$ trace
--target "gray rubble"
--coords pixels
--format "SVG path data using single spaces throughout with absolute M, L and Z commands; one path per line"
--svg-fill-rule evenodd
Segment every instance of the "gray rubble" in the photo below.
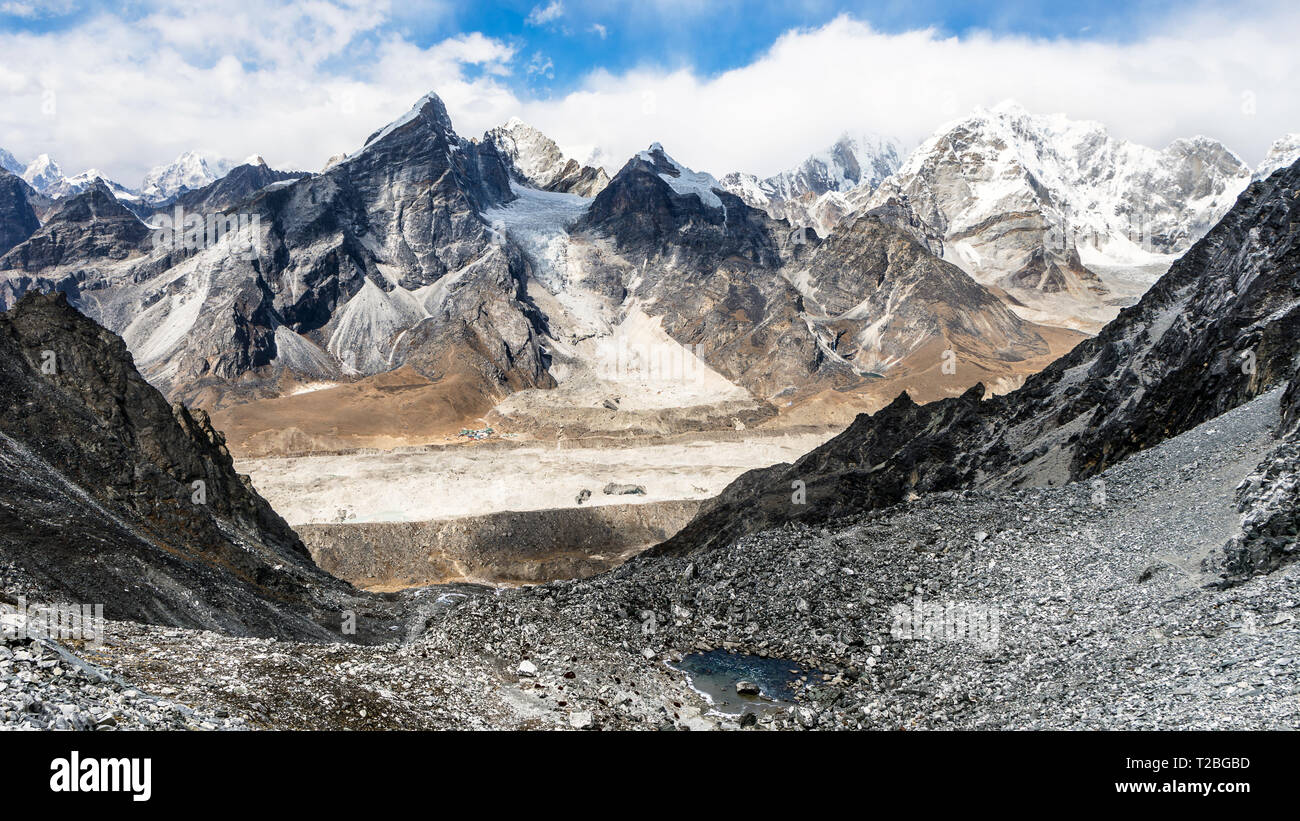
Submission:
M 256 728 L 779 729 L 1292 729 L 1300 720 L 1300 567 L 1293 562 L 1227 587 L 1220 585 L 1225 545 L 1241 532 L 1236 489 L 1276 453 L 1278 390 L 1114 466 L 1090 482 L 998 493 L 952 491 L 815 528 L 794 525 L 757 534 L 699 557 L 641 558 L 600 577 L 502 591 L 463 586 L 445 601 L 435 587 L 412 593 L 412 601 L 440 601 L 408 641 L 380 646 L 298 643 L 125 623 L 111 624 L 103 647 L 82 649 L 83 657 L 141 690 L 189 706 L 196 716 L 230 715 Z M 794 661 L 823 673 L 806 680 L 792 705 L 747 718 L 719 714 L 667 664 L 687 653 L 716 648 Z M 18 704 L 35 686 L 3 666 L 6 703 Z M 900 606 L 940 624 L 899 623 Z M 91 692 L 84 710 L 118 703 Z M 972 629 L 957 639 L 953 618 Z M 6 725 L 22 712 L 9 707 Z

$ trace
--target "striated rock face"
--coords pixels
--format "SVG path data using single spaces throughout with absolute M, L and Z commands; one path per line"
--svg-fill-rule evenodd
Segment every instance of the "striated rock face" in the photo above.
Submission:
M 58 204 L 41 227 L 22 242 L 0 257 L 0 270 L 15 269 L 26 271 L 40 271 L 62 265 L 121 260 L 144 249 L 149 230 L 137 216 L 120 203 L 102 180 L 97 180 L 83 192 Z
M 28 238 L 40 228 L 40 223 L 29 201 L 30 187 L 19 177 L 0 170 L 0 257 Z
M 1138 304 L 1009 395 L 983 401 L 981 385 L 961 397 L 918 407 L 906 394 L 873 416 L 862 415 L 842 434 L 794 463 L 745 474 L 705 508 L 687 528 L 655 550 L 665 553 L 693 552 L 726 544 L 742 535 L 793 521 L 816 522 L 902 502 L 913 494 L 962 488 L 1061 484 L 1090 477 L 1128 456 L 1229 410 L 1272 387 L 1294 379 L 1300 336 L 1300 172 L 1299 164 L 1250 186 L 1225 217 L 1163 276 Z M 807 503 L 799 503 L 791 490 L 805 485 Z
M 43 253 L 39 286 L 73 292 L 80 307 L 123 336 L 147 378 L 172 398 L 213 405 L 276 393 L 279 379 L 347 379 L 393 370 L 409 362 L 428 376 L 452 374 L 475 383 L 473 390 L 488 396 L 514 385 L 545 385 L 543 356 L 521 295 L 522 262 L 517 250 L 502 244 L 479 214 L 512 198 L 507 168 L 491 145 L 465 142 L 454 133 L 442 102 L 430 94 L 397 121 L 373 135 L 364 147 L 320 176 L 286 179 L 259 163 L 242 166 L 214 184 L 182 195 L 178 203 L 196 222 L 160 228 L 145 244 L 146 257 L 113 264 L 123 253 L 104 261 L 89 253 Z M 14 249 L 0 268 L 38 267 Z M 10 276 L 8 290 L 16 296 L 33 281 Z M 167 208 L 154 221 L 172 216 Z
M 544 134 L 515 118 L 491 130 L 484 135 L 484 142 L 491 143 L 501 157 L 509 163 L 511 172 L 520 182 L 540 190 L 573 194 L 585 197 L 596 196 L 610 181 L 603 169 L 582 165 L 576 160 L 566 157 L 555 142 Z
M 123 341 L 70 308 L 65 295 L 29 295 L 0 318 L 0 463 L 8 479 L 0 492 L 0 578 L 9 592 L 36 600 L 103 604 L 106 618 L 221 630 L 235 634 L 321 639 L 338 638 L 343 608 L 373 610 L 346 585 L 316 569 L 300 539 L 233 468 L 221 435 L 210 426 L 206 414 L 171 405 L 135 371 Z M 364 632 L 374 636 L 375 623 Z

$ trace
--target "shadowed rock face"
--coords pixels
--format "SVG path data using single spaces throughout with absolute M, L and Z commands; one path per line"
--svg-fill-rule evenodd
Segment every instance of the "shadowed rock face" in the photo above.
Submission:
M 221 435 L 210 426 L 206 414 L 171 405 L 135 371 L 123 341 L 70 308 L 65 295 L 29 295 L 0 318 L 0 463 L 6 478 L 0 493 L 0 577 L 10 594 L 24 594 L 33 601 L 103 603 L 106 618 L 215 629 L 236 634 L 337 640 L 345 608 L 378 617 L 380 613 L 347 585 L 317 569 L 299 538 L 233 467 Z M 359 636 L 375 636 L 379 620 L 359 618 Z
M 811 287 L 805 294 L 805 308 L 817 308 L 826 346 L 864 370 L 883 373 L 906 358 L 926 340 L 941 340 L 962 359 L 1018 359 L 1047 352 L 1047 344 L 1034 330 L 964 272 L 934 255 L 909 231 L 899 226 L 883 208 L 842 226 L 817 248 L 806 269 Z
M 981 385 L 961 397 L 918 406 L 905 395 L 873 416 L 860 415 L 848 430 L 794 463 L 746 473 L 703 509 L 690 526 L 651 552 L 678 554 L 715 548 L 746 534 L 794 521 L 816 522 L 902 502 L 912 494 L 962 488 L 1064 483 L 1089 477 L 1130 455 L 1189 429 L 1295 377 L 1300 340 L 1300 163 L 1250 186 L 1224 218 L 1183 256 L 1137 305 L 1125 310 L 1097 336 L 1081 344 L 1010 395 L 982 401 Z M 806 504 L 795 504 L 795 484 L 806 485 Z
M 663 177 L 678 177 L 682 170 L 657 146 L 631 159 L 597 197 L 577 227 L 609 235 L 626 255 L 633 258 L 684 255 L 683 264 L 702 272 L 716 267 L 724 260 L 735 257 L 757 266 L 778 267 L 780 258 L 767 216 L 720 187 L 712 190 L 718 204 L 706 203 L 698 193 L 681 193 Z
M 207 213 L 228 210 L 236 207 L 247 200 L 258 191 L 274 183 L 305 178 L 311 175 L 301 172 L 287 172 L 271 169 L 264 163 L 250 163 L 235 167 L 226 175 L 201 188 L 185 192 L 174 198 L 172 202 L 157 209 L 166 212 L 178 204 L 187 211 Z
M 687 193 L 667 181 L 687 173 L 656 146 L 630 160 L 596 198 L 573 232 L 585 241 L 606 243 L 617 251 L 587 274 L 594 287 L 619 299 L 637 298 L 651 316 L 662 317 L 663 329 L 678 342 L 695 348 L 709 366 L 762 399 L 816 382 L 851 384 L 862 380 L 851 368 L 826 356 L 803 320 L 800 293 L 779 274 L 790 226 L 773 220 L 721 188 Z
M 0 256 L 24 241 L 40 228 L 40 223 L 29 201 L 30 187 L 18 176 L 0 169 Z
M 119 260 L 143 249 L 150 231 L 138 217 L 119 202 L 102 180 L 96 180 L 86 191 L 58 204 L 41 227 L 0 258 L 0 271 L 9 268 L 27 271 L 37 271 L 74 261 Z

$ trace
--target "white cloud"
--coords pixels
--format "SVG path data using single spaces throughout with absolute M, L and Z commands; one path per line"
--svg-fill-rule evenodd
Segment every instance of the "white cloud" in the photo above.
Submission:
M 983 35 L 955 38 L 927 30 L 885 35 L 863 22 L 843 17 L 817 29 L 789 32 L 754 63 L 710 78 L 688 70 L 639 69 L 619 75 L 595 71 L 579 90 L 560 99 L 524 103 L 521 116 L 579 154 L 599 146 L 611 157 L 624 158 L 657 139 L 682 162 L 717 174 L 738 168 L 764 174 L 788 167 L 848 129 L 869 128 L 916 144 L 944 122 L 966 115 L 972 108 L 1014 98 L 1031 111 L 1102 121 L 1115 135 L 1160 148 L 1179 136 L 1205 134 L 1219 139 L 1255 165 L 1276 136 L 1300 129 L 1300 95 L 1295 94 L 1295 78 L 1300 76 L 1300 54 L 1288 33 L 1300 30 L 1300 10 L 1279 5 L 1270 14 L 1252 17 L 1198 13 L 1162 28 L 1161 33 L 1126 44 Z
M 597 35 L 603 40 L 607 37 L 608 31 L 607 27 L 600 23 L 594 23 L 589 27 L 588 31 Z
M 550 99 L 521 98 L 511 85 L 554 73 L 549 61 L 517 45 L 472 32 L 418 47 L 392 29 L 388 0 L 272 6 L 239 0 L 210 11 L 169 0 L 144 19 L 129 24 L 105 15 L 53 34 L 0 32 L 0 145 L 25 159 L 47 150 L 71 173 L 94 166 L 131 185 L 150 167 L 192 148 L 238 157 L 260 152 L 278 168 L 318 169 L 331 154 L 352 150 L 430 89 L 443 96 L 460 133 L 472 137 L 516 114 L 545 131 L 578 158 L 598 150 L 615 169 L 631 154 L 658 140 L 680 161 L 718 175 L 737 168 L 767 174 L 792 165 L 848 129 L 871 129 L 915 142 L 974 107 L 1014 97 L 1029 109 L 1103 121 L 1117 135 L 1155 146 L 1199 132 L 1221 139 L 1253 165 L 1274 137 L 1300 129 L 1300 96 L 1294 93 L 1300 54 L 1288 37 L 1300 27 L 1300 11 L 1279 5 L 1266 15 L 1188 13 L 1149 36 L 1124 43 L 1053 40 L 983 34 L 954 38 L 926 30 L 885 35 L 864 22 L 842 18 L 815 29 L 789 32 L 753 63 L 716 76 L 648 65 L 618 74 L 595 70 L 573 92 Z
M 535 52 L 526 67 L 527 74 L 532 75 L 538 75 L 547 78 L 553 78 L 554 74 L 554 65 L 552 60 L 540 52 Z
M 533 8 L 525 20 L 526 24 L 533 26 L 541 26 L 556 20 L 564 15 L 564 7 L 561 0 L 554 0 L 545 6 L 539 4 Z
M 70 174 L 93 166 L 131 186 L 152 166 L 170 160 L 183 151 L 196 148 L 236 158 L 260 152 L 274 167 L 319 169 L 331 154 L 356 150 L 368 135 L 409 108 L 424 93 L 436 89 L 451 108 L 477 120 L 508 117 L 518 103 L 501 82 L 516 54 L 512 46 L 477 33 L 458 35 L 422 49 L 385 30 L 387 0 L 350 0 L 341 6 L 321 3 L 275 7 L 248 0 L 197 11 L 180 5 L 160 7 L 143 20 L 129 24 L 104 14 L 75 28 L 45 35 L 0 31 L 0 86 L 6 101 L 0 109 L 0 145 L 24 159 L 49 151 Z M 332 71 L 334 60 L 357 67 L 345 72 Z

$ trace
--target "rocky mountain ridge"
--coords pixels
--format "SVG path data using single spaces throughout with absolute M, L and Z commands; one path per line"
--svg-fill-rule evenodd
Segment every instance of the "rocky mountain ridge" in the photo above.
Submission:
M 563 156 L 553 141 L 517 120 L 474 141 L 458 136 L 440 100 L 432 95 L 316 176 L 275 172 L 258 162 L 239 166 L 218 181 L 180 195 L 143 228 L 92 190 L 49 206 L 46 224 L 0 258 L 0 304 L 12 304 L 26 289 L 63 290 L 80 308 L 124 337 L 146 376 L 169 396 L 233 415 L 222 423 L 242 431 L 272 417 L 271 403 L 310 388 L 327 405 L 333 389 L 402 372 L 400 383 L 455 415 L 452 431 L 503 405 L 500 418 L 540 431 L 539 407 L 555 402 L 581 415 L 623 395 L 619 413 L 656 414 L 668 400 L 704 420 L 724 405 L 740 425 L 775 416 L 829 425 L 882 406 L 904 388 L 921 401 L 957 395 L 978 381 L 1003 394 L 1084 337 L 1057 325 L 1089 325 L 1145 289 L 1098 275 L 1078 247 L 1055 249 L 1033 239 L 1071 209 L 1062 188 L 1096 189 L 1099 163 L 1120 161 L 1123 181 L 1104 189 L 1121 203 L 1137 179 L 1168 188 L 1166 241 L 1176 246 L 1189 222 L 1186 200 L 1214 201 L 1240 174 L 1230 155 L 1203 141 L 1184 141 L 1162 154 L 1110 140 L 1096 125 L 1033 117 L 1016 108 L 983 113 L 911 158 L 904 169 L 885 177 L 897 158 L 889 142 L 845 141 L 767 187 L 778 196 L 857 196 L 879 181 L 864 210 L 824 238 L 752 204 L 716 178 L 681 165 L 657 144 L 631 158 L 612 180 Z M 943 209 L 956 192 L 1010 185 L 977 234 L 1000 248 L 972 280 L 967 251 L 977 240 Z M 700 362 L 710 375 L 697 386 L 606 377 L 631 342 L 681 363 Z M 165 224 L 179 208 L 208 222 L 193 229 Z M 1060 306 L 1088 306 L 1088 322 L 1061 321 Z M 999 209 L 1024 197 L 1027 217 L 1008 217 Z M 95 237 L 78 246 L 69 239 L 89 224 Z M 1205 157 L 1206 175 L 1186 171 Z M 978 174 L 964 158 L 983 157 Z M 392 392 L 385 378 L 370 393 Z M 285 435 L 312 442 L 311 431 Z
M 791 521 L 823 522 L 848 513 L 893 505 L 925 493 L 972 488 L 1060 485 L 1086 479 L 1127 456 L 1218 415 L 1297 375 L 1300 310 L 1300 219 L 1300 167 L 1299 163 L 1250 185 L 1223 219 L 1179 260 L 1135 306 L 1126 309 L 1097 336 L 1082 343 L 1009 395 L 987 399 L 981 385 L 956 398 L 919 406 L 905 394 L 879 413 L 860 416 L 846 431 L 793 464 L 747 473 L 702 509 L 693 522 L 657 550 L 662 553 L 689 553 L 727 544 L 743 535 Z
M 429 400 L 471 415 L 483 414 L 507 396 L 567 384 L 566 392 L 524 396 L 514 407 L 545 401 L 597 406 L 611 395 L 635 394 L 622 407 L 653 416 L 668 394 L 713 419 L 718 406 L 753 422 L 824 391 L 814 418 L 858 401 L 888 401 L 890 369 L 914 354 L 913 372 L 933 370 L 953 344 L 963 357 L 988 359 L 990 381 L 1008 389 L 1074 340 L 1044 341 L 1032 328 L 1002 312 L 987 324 L 1002 327 L 996 340 L 977 345 L 941 339 L 936 311 L 987 311 L 983 290 L 965 277 L 923 287 L 931 295 L 910 308 L 911 326 L 889 320 L 918 278 L 952 276 L 952 267 L 914 263 L 937 248 L 915 220 L 891 217 L 870 234 L 874 243 L 897 231 L 919 240 L 904 273 L 892 270 L 888 254 L 852 258 L 849 241 L 826 243 L 745 203 L 710 176 L 684 167 L 657 145 L 633 157 L 611 181 L 578 169 L 542 135 L 518 122 L 477 142 L 458 137 L 440 100 L 431 95 L 320 175 L 281 174 L 260 163 L 242 165 L 206 187 L 184 193 L 143 223 L 105 198 L 102 184 L 52 206 L 44 225 L 0 260 L 3 304 L 12 304 L 26 289 L 63 290 L 88 314 L 123 335 L 147 378 L 170 396 L 217 410 L 283 397 L 301 385 L 341 385 L 407 369 Z M 699 360 L 714 376 L 697 385 L 617 377 L 619 346 L 632 342 L 684 364 Z M 856 317 L 840 316 L 850 305 L 818 306 L 822 279 L 835 290 L 889 280 L 895 296 L 872 303 L 860 292 Z M 860 281 L 850 272 L 874 265 Z

